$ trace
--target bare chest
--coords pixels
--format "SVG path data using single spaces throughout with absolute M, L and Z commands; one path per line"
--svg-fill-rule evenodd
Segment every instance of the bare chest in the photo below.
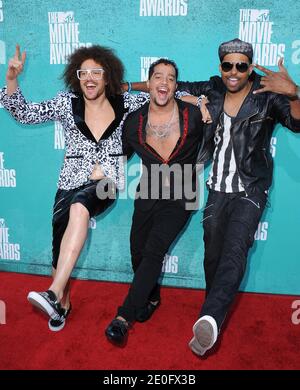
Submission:
M 105 131 L 109 126 L 115 118 L 115 116 L 114 112 L 112 108 L 108 108 L 110 109 L 97 113 L 93 112 L 92 113 L 86 112 L 85 115 L 85 121 L 87 125 L 97 142 L 99 141 Z
M 147 144 L 151 146 L 163 159 L 167 160 L 172 153 L 175 148 L 180 137 L 180 131 L 179 122 L 178 118 L 172 122 L 169 126 L 165 126 L 158 125 L 156 126 L 147 124 L 146 130 L 147 134 L 146 139 Z
M 225 98 L 224 107 L 224 111 L 231 117 L 236 117 L 240 109 L 241 105 L 241 103 L 239 102 L 228 102 Z

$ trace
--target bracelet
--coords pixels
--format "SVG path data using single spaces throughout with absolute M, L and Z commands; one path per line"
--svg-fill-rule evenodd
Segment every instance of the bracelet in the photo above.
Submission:
M 127 92 L 130 93 L 132 89 L 132 86 L 130 81 L 127 81 L 128 88 Z
M 200 95 L 197 99 L 196 106 L 201 109 L 202 99 L 206 97 L 205 95 Z
M 300 100 L 300 87 L 296 85 L 296 90 L 295 95 L 294 95 L 290 97 L 288 97 L 290 101 Z

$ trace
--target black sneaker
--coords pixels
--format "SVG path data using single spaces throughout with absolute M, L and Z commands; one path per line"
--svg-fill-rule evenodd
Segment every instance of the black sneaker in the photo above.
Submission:
M 128 331 L 131 327 L 131 325 L 129 322 L 115 318 L 112 321 L 106 329 L 105 334 L 108 340 L 113 344 L 117 346 L 123 347 L 126 345 L 128 337 Z
M 48 322 L 48 326 L 51 331 L 59 331 L 63 329 L 65 325 L 66 319 L 69 315 L 71 311 L 72 307 L 70 302 L 70 305 L 68 309 L 62 309 L 64 310 L 64 314 L 59 318 L 58 319 L 54 319 L 50 318 Z
M 27 298 L 29 302 L 39 309 L 47 313 L 51 318 L 52 319 L 56 320 L 60 319 L 60 317 L 64 315 L 64 310 L 61 306 L 59 302 L 58 303 L 57 298 L 54 292 L 50 290 L 48 290 L 44 292 L 37 292 L 33 291 L 29 292 Z

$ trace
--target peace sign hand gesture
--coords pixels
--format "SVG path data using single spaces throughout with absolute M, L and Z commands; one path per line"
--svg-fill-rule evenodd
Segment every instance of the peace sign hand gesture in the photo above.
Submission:
M 291 98 L 295 97 L 297 90 L 297 86 L 291 78 L 283 64 L 283 58 L 279 58 L 278 65 L 279 71 L 277 72 L 272 71 L 264 67 L 257 64 L 254 64 L 255 67 L 266 74 L 262 77 L 260 82 L 261 88 L 252 93 L 259 93 L 268 91 L 276 93 L 285 95 Z
M 6 76 L 6 79 L 12 81 L 17 79 L 18 75 L 22 72 L 24 65 L 26 57 L 26 52 L 21 53 L 20 50 L 20 46 L 16 44 L 16 48 L 15 52 L 14 57 L 9 60 L 8 68 Z

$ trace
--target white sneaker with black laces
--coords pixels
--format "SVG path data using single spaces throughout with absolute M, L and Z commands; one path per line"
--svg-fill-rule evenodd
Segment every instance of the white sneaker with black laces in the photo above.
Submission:
M 68 309 L 62 309 L 64 310 L 64 314 L 59 318 L 58 319 L 54 319 L 50 318 L 48 322 L 48 326 L 50 330 L 55 332 L 58 331 L 62 330 L 64 328 L 66 321 L 66 320 L 70 313 L 72 308 L 71 303 Z
M 189 343 L 189 346 L 194 353 L 198 355 L 203 356 L 206 352 L 208 350 L 214 345 L 217 339 L 218 335 L 218 331 L 217 324 L 214 318 L 208 315 L 206 315 L 199 318 L 193 326 L 193 330 L 194 336 Z
M 40 310 L 41 310 L 49 315 L 48 316 L 52 319 L 57 320 L 62 316 L 64 315 L 64 310 L 61 306 L 59 302 L 58 303 L 57 298 L 54 292 L 50 290 L 48 290 L 44 292 L 37 292 L 33 291 L 29 292 L 28 296 L 27 297 L 28 301 L 31 303 Z

